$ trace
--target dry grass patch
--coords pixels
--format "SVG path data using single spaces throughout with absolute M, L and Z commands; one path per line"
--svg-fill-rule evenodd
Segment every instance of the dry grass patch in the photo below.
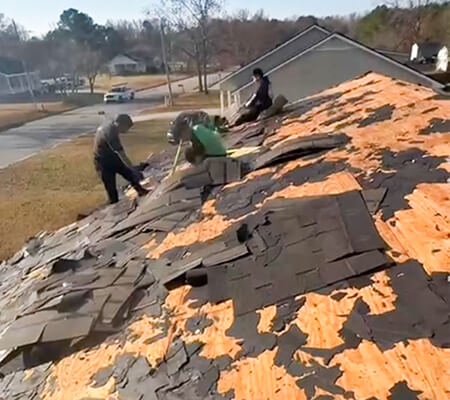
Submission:
M 182 94 L 174 98 L 175 105 L 171 107 L 165 106 L 156 107 L 142 111 L 141 114 L 148 114 L 174 111 L 193 110 L 199 109 L 218 108 L 220 107 L 220 102 L 219 95 L 218 91 L 210 91 L 208 94 L 200 93 L 199 92 Z
M 147 88 L 156 87 L 161 85 L 166 84 L 166 75 L 162 74 L 152 74 L 129 76 L 112 76 L 105 74 L 98 76 L 95 85 L 95 89 L 101 91 L 109 91 L 112 86 L 119 85 L 126 85 L 131 88 L 135 90 Z M 180 75 L 172 75 L 172 80 L 178 80 L 187 77 L 186 75 Z
M 21 247 L 26 240 L 41 231 L 51 231 L 74 222 L 79 214 L 93 209 L 106 203 L 106 196 L 101 182 L 95 172 L 92 160 L 92 136 L 83 136 L 4 169 L 0 171 L 0 221 L 0 260 L 8 258 Z M 147 158 L 149 153 L 160 151 L 167 146 L 165 135 L 169 122 L 165 120 L 137 123 L 133 128 L 122 140 L 124 146 L 130 158 L 137 163 Z M 119 180 L 119 184 L 125 183 Z
M 37 108 L 32 104 L 4 104 L 0 105 L 0 131 L 15 127 L 39 119 L 64 112 L 75 108 L 75 106 L 70 104 L 65 104 L 62 102 L 53 102 L 51 103 L 39 103 Z

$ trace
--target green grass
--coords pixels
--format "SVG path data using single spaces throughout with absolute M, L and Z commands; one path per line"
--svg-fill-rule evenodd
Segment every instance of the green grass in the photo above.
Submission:
M 0 171 L 0 221 L 0 260 L 8 258 L 21 248 L 24 242 L 41 231 L 52 231 L 75 221 L 79 215 L 107 203 L 106 195 L 102 184 L 94 171 L 92 156 L 93 136 L 84 136 L 51 149 Z M 136 123 L 130 132 L 123 136 L 122 142 L 129 157 L 135 163 L 145 160 L 151 152 L 161 151 L 168 146 L 165 135 L 169 122 L 165 120 Z

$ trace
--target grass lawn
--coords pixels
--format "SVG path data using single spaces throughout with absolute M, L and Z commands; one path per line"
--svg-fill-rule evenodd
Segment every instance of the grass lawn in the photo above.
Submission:
M 162 85 L 166 83 L 166 75 L 162 74 L 153 74 L 126 76 L 112 76 L 105 74 L 97 76 L 95 85 L 95 89 L 101 91 L 106 91 L 110 90 L 112 86 L 118 85 L 125 84 L 129 87 L 135 90 L 140 89 L 154 87 Z M 172 80 L 177 80 L 186 77 L 186 75 L 172 75 Z
M 92 160 L 92 136 L 84 136 L 44 152 L 0 171 L 0 260 L 8 258 L 21 248 L 25 241 L 41 231 L 51 231 L 74 222 L 79 214 L 93 209 L 106 203 L 107 199 L 101 182 L 95 172 Z M 123 136 L 122 142 L 131 160 L 137 163 L 146 159 L 151 152 L 160 151 L 168 146 L 165 135 L 169 121 L 160 120 L 137 123 L 129 133 Z
M 75 109 L 76 108 L 101 103 L 103 100 L 103 95 L 83 93 L 66 96 L 63 101 L 41 102 L 37 101 L 37 108 L 32 103 L 0 104 L 0 132 L 12 128 L 17 127 L 29 122 Z
M 219 108 L 220 106 L 219 91 L 210 91 L 208 94 L 200 93 L 199 92 L 193 93 L 180 94 L 174 98 L 174 106 L 170 107 L 162 106 L 149 109 L 141 111 L 141 114 L 146 114 L 176 111 L 190 110 L 212 108 Z
M 18 126 L 31 121 L 66 111 L 73 109 L 75 105 L 65 104 L 62 102 L 55 102 L 53 103 L 48 103 L 38 104 L 38 108 L 36 109 L 33 104 L 4 104 L 0 105 L 0 130 L 4 130 Z

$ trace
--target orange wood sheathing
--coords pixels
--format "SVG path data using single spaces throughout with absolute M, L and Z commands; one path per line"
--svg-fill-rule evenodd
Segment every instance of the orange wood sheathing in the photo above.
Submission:
M 104 343 L 92 349 L 79 352 L 63 359 L 55 364 L 42 394 L 42 400 L 78 400 L 84 398 L 107 399 L 115 390 L 115 383 L 112 377 L 105 386 L 95 389 L 91 387 L 92 379 L 97 372 L 114 364 L 117 357 L 123 354 L 130 353 L 146 358 L 149 364 L 156 367 L 165 355 L 168 347 L 168 338 L 163 338 L 150 344 L 144 343 L 149 339 L 155 337 L 162 332 L 157 326 L 156 320 L 145 317 L 131 325 L 129 329 L 133 337 L 124 343 Z
M 223 215 L 216 215 L 211 218 L 199 221 L 190 225 L 186 228 L 176 233 L 170 232 L 159 246 L 148 254 L 149 258 L 157 259 L 158 258 L 167 251 L 180 246 L 187 246 L 199 242 L 205 242 L 219 236 L 236 221 L 228 220 Z
M 258 323 L 257 329 L 259 333 L 268 333 L 272 331 L 272 325 L 273 321 L 277 314 L 277 307 L 274 305 L 270 306 L 269 306 L 257 311 L 260 316 L 260 319 Z
M 255 358 L 247 358 L 234 363 L 231 370 L 222 372 L 218 384 L 218 392 L 224 394 L 231 390 L 235 392 L 234 400 L 302 400 L 306 399 L 305 393 L 296 384 L 296 379 L 288 374 L 284 367 L 279 367 L 273 364 L 278 349 L 271 351 L 266 351 Z
M 171 291 L 166 301 L 166 305 L 170 309 L 171 321 L 173 328 L 174 336 L 181 336 L 186 343 L 200 342 L 205 343 L 200 354 L 200 355 L 211 360 L 225 355 L 228 355 L 233 358 L 242 350 L 238 340 L 226 335 L 226 331 L 232 326 L 234 321 L 233 304 L 232 300 L 216 305 L 208 303 L 197 309 L 191 307 L 188 301 L 185 300 L 191 289 L 189 286 L 184 286 Z M 188 319 L 198 315 L 204 315 L 215 322 L 199 334 L 192 333 L 186 330 L 186 323 Z
M 361 190 L 361 187 L 351 173 L 347 172 L 340 172 L 328 176 L 322 181 L 310 183 L 306 183 L 302 185 L 291 185 L 275 193 L 264 200 L 263 204 L 271 200 L 278 198 L 296 198 L 312 196 L 339 194 L 350 191 Z
M 407 197 L 410 209 L 401 210 L 396 212 L 394 217 L 385 222 L 378 217 L 376 221 L 377 228 L 383 238 L 393 250 L 402 254 L 403 261 L 408 258 L 415 259 L 422 263 L 428 273 L 439 272 L 450 272 L 450 184 L 424 184 L 418 185 L 417 189 Z
M 339 364 L 343 374 L 335 384 L 355 393 L 356 399 L 366 399 L 373 397 L 382 400 L 389 398 L 389 391 L 397 382 L 405 381 L 412 390 L 423 391 L 418 399 L 437 400 L 450 398 L 450 349 L 435 348 L 428 340 L 409 341 L 407 345 L 399 343 L 392 349 L 384 352 L 380 351 L 376 344 L 363 340 L 357 349 L 350 349 L 336 355 L 331 362 L 331 366 Z
M 435 118 L 441 118 L 450 114 L 448 101 L 431 99 L 436 94 L 428 88 L 418 88 L 413 85 L 400 86 L 392 83 L 392 79 L 375 74 L 371 74 L 361 79 L 345 83 L 328 91 L 323 92 L 320 96 L 337 93 L 345 92 L 347 88 L 360 84 L 357 88 L 346 93 L 335 101 L 330 101 L 313 108 L 296 120 L 287 120 L 283 126 L 273 135 L 268 138 L 265 144 L 270 144 L 274 147 L 280 145 L 279 141 L 289 140 L 322 132 L 345 132 L 353 140 L 347 148 L 354 147 L 356 151 L 343 151 L 325 156 L 324 160 L 346 160 L 354 167 L 369 172 L 380 167 L 380 158 L 376 153 L 380 150 L 387 148 L 397 152 L 413 148 L 419 148 L 431 155 L 442 157 L 448 156 L 450 144 L 450 138 L 448 134 L 419 135 L 420 131 L 428 126 L 431 120 Z M 379 122 L 363 127 L 358 127 L 356 121 L 367 117 L 371 113 L 371 109 L 377 108 L 391 103 L 395 108 L 392 117 L 388 120 Z M 344 104 L 349 99 L 363 94 L 370 90 L 381 94 L 368 95 L 364 99 L 364 109 L 358 108 L 353 104 Z M 337 113 L 350 113 L 349 117 L 331 124 L 323 125 Z M 377 83 L 367 86 L 362 85 L 375 79 Z M 334 107 L 325 113 L 331 103 Z M 340 128 L 345 122 L 348 126 Z
M 293 322 L 304 332 L 308 335 L 307 342 L 307 346 L 316 348 L 329 349 L 339 346 L 343 341 L 338 332 L 342 329 L 343 325 L 353 308 L 356 301 L 361 297 L 368 306 L 371 314 L 382 314 L 394 310 L 396 297 L 389 283 L 389 279 L 386 272 L 382 271 L 375 274 L 372 278 L 373 284 L 369 286 L 359 289 L 350 288 L 338 291 L 346 293 L 345 297 L 338 301 L 329 296 L 312 293 L 305 295 L 306 300 L 305 304 L 299 311 L 296 318 Z

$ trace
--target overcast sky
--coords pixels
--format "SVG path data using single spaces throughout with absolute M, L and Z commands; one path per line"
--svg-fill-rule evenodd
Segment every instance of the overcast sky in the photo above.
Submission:
M 75 8 L 92 16 L 97 23 L 104 24 L 107 20 L 130 19 L 141 19 L 145 17 L 145 10 L 151 6 L 153 0 L 0 0 L 0 13 L 14 19 L 33 34 L 43 34 L 54 27 L 62 11 L 68 8 Z M 225 0 L 226 10 L 231 12 L 244 7 L 253 12 L 259 9 L 264 8 L 266 14 L 275 18 L 283 18 L 302 15 L 314 15 L 318 16 L 335 15 L 345 15 L 354 12 L 360 13 L 369 10 L 380 1 L 373 0 L 245 0 Z

